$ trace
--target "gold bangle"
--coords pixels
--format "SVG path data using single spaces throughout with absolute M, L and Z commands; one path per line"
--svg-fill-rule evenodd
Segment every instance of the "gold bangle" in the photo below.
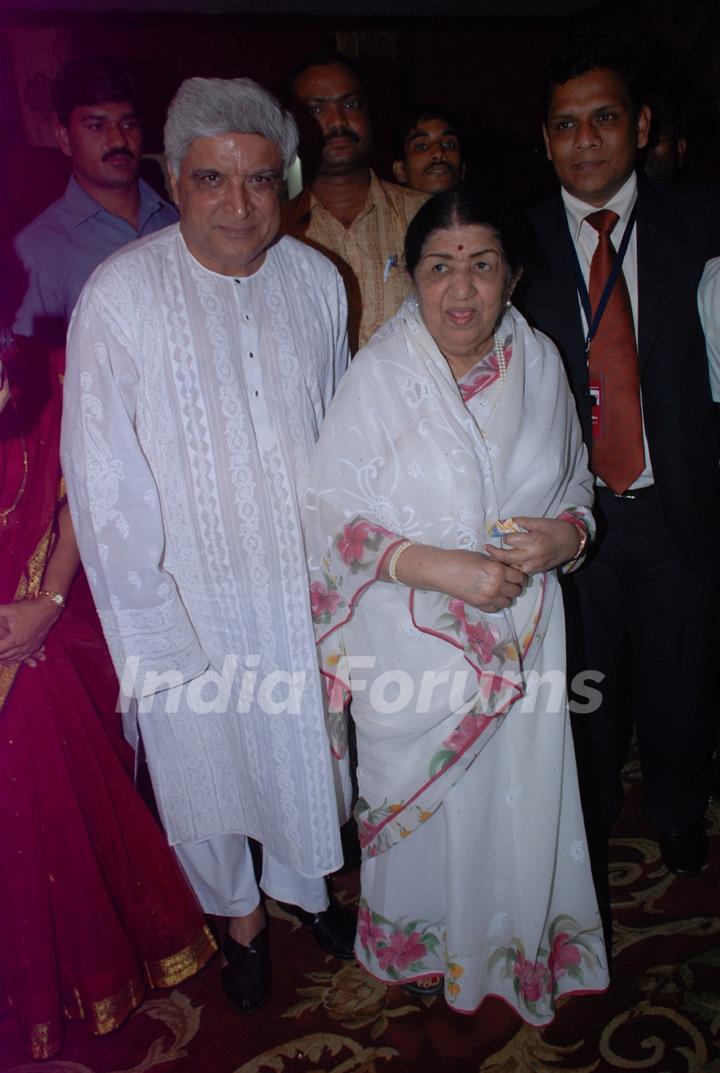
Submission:
M 582 530 L 576 522 L 572 523 L 578 531 L 580 536 L 580 541 L 576 552 L 568 562 L 570 564 L 574 564 L 582 557 L 586 550 L 589 542 L 589 531 L 587 525 L 583 522 L 581 522 Z
M 61 593 L 48 590 L 38 590 L 37 597 L 43 596 L 51 600 L 60 610 L 64 610 L 66 602 L 65 598 Z
M 396 546 L 388 562 L 388 576 L 394 583 L 403 584 L 397 576 L 397 568 L 398 562 L 401 556 L 409 547 L 413 546 L 417 543 L 412 540 L 405 540 Z

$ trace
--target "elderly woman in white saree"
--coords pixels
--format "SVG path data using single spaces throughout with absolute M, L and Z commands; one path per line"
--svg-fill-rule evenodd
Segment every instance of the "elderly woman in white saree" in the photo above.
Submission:
M 313 606 L 335 751 L 344 750 L 344 715 L 350 699 L 357 733 L 359 798 L 356 810 L 363 856 L 356 956 L 374 976 L 424 995 L 443 990 L 451 1007 L 470 1013 L 490 994 L 501 997 L 533 1025 L 551 1021 L 559 995 L 604 989 L 608 981 L 605 951 L 585 839 L 567 710 L 564 621 L 556 568 L 578 564 L 592 530 L 592 485 L 575 410 L 558 353 L 549 339 L 531 329 L 508 301 L 521 269 L 505 217 L 467 189 L 431 198 L 409 227 L 405 257 L 417 292 L 354 359 L 323 425 L 304 501 Z

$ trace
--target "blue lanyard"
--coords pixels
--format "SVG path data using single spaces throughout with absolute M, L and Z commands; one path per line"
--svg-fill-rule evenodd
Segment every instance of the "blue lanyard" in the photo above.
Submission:
M 611 294 L 620 273 L 635 223 L 637 212 L 637 201 L 632 210 L 624 231 L 623 236 L 610 272 L 593 317 L 589 293 L 582 271 L 574 241 L 572 244 L 577 291 L 584 311 L 588 329 L 585 341 L 585 347 L 586 357 L 589 353 L 592 341 L 596 334 Z

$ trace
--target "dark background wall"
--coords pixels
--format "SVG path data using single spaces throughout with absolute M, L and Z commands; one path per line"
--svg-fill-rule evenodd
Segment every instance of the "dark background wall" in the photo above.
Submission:
M 74 56 L 95 52 L 111 53 L 125 59 L 143 87 L 147 152 L 160 152 L 164 112 L 177 85 L 189 75 L 250 76 L 280 94 L 284 72 L 307 50 L 335 44 L 364 63 L 375 108 L 376 167 L 389 177 L 390 132 L 404 109 L 417 100 L 440 101 L 462 118 L 475 171 L 501 186 L 514 202 L 525 203 L 541 197 L 553 183 L 540 140 L 540 89 L 543 69 L 562 37 L 574 29 L 600 29 L 626 41 L 636 42 L 657 80 L 668 82 L 671 93 L 681 99 L 687 114 L 690 145 L 689 174 L 714 179 L 719 178 L 718 125 L 720 94 L 720 4 L 715 0 L 642 0 L 596 3 L 568 17 L 553 17 L 562 7 L 547 2 L 529 6 L 544 12 L 543 17 L 406 17 L 395 14 L 390 0 L 386 17 L 335 14 L 312 16 L 208 11 L 204 4 L 196 14 L 174 10 L 121 12 L 63 11 L 56 10 L 6 10 L 0 14 L 0 170 L 6 178 L 8 196 L 0 201 L 0 232 L 8 234 L 35 212 L 39 195 L 46 199 L 49 186 L 63 186 L 66 166 L 49 147 L 52 143 L 50 81 L 62 63 Z M 442 12 L 443 3 L 424 6 Z

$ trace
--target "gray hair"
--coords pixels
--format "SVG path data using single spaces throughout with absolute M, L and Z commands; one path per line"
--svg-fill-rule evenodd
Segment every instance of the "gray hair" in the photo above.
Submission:
M 227 79 L 193 77 L 182 83 L 170 104 L 164 130 L 164 141 L 167 164 L 173 175 L 177 178 L 181 162 L 195 139 L 230 133 L 248 133 L 260 135 L 276 144 L 282 156 L 285 176 L 296 155 L 298 146 L 298 130 L 294 119 L 279 103 L 271 93 L 249 78 Z

